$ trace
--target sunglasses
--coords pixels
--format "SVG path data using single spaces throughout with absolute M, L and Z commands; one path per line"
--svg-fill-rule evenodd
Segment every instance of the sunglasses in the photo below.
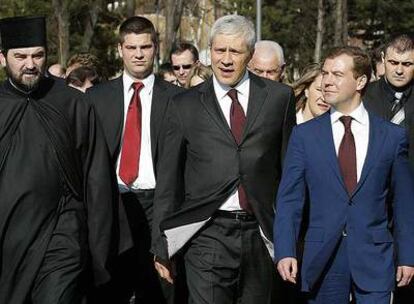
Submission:
M 180 68 L 185 69 L 183 70 L 187 70 L 191 68 L 193 64 L 185 64 L 183 65 L 174 65 L 172 66 L 173 70 L 177 70 L 176 71 L 180 70 Z

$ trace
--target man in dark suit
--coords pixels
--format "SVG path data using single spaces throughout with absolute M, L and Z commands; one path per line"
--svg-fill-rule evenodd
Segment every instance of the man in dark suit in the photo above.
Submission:
M 406 35 L 400 35 L 391 40 L 385 47 L 383 55 L 383 60 L 385 71 L 384 76 L 378 80 L 369 84 L 367 91 L 363 98 L 364 103 L 367 109 L 385 119 L 400 125 L 406 129 L 409 137 L 409 162 L 414 169 L 414 94 L 413 90 L 414 66 L 414 40 L 410 37 Z M 411 284 L 409 288 L 397 289 L 395 295 L 395 304 L 411 303 L 414 296 L 414 288 Z M 392 197 L 389 201 L 392 202 Z
M 383 56 L 383 60 L 385 68 L 385 74 L 380 80 L 373 82 L 368 85 L 367 91 L 363 98 L 364 103 L 368 111 L 372 112 L 383 118 L 406 128 L 408 132 L 410 143 L 414 143 L 414 94 L 413 90 L 414 66 L 414 40 L 410 37 L 406 35 L 401 35 L 390 41 L 386 46 Z M 411 144 L 409 154 L 410 162 L 414 169 L 414 145 Z
M 156 267 L 162 277 L 173 280 L 171 259 L 179 250 L 183 251 L 191 303 L 272 303 L 276 272 L 271 255 L 273 251 L 272 236 L 272 224 L 274 213 L 272 201 L 276 193 L 281 172 L 281 162 L 291 129 L 295 123 L 294 94 L 288 86 L 262 78 L 248 72 L 246 68 L 254 50 L 255 36 L 253 24 L 242 16 L 230 15 L 218 19 L 213 26 L 210 37 L 211 57 L 213 77 L 204 83 L 172 98 L 167 111 L 158 167 L 159 178 L 154 203 L 154 221 L 160 222 L 160 230 L 154 222 L 153 252 L 157 255 Z
M 154 61 L 158 47 L 157 36 L 153 25 L 147 18 L 134 16 L 125 21 L 120 25 L 118 50 L 123 62 L 124 70 L 122 76 L 101 85 L 96 86 L 87 91 L 87 96 L 94 105 L 105 133 L 106 139 L 113 161 L 114 172 L 117 176 L 120 199 L 124 207 L 132 238 L 133 244 L 132 248 L 122 253 L 113 266 L 113 279 L 110 285 L 106 286 L 100 293 L 102 301 L 110 303 L 128 303 L 135 292 L 135 302 L 140 303 L 150 303 L 159 304 L 165 302 L 158 277 L 153 264 L 153 257 L 150 252 L 154 189 L 156 185 L 156 166 L 158 159 L 157 148 L 161 126 L 169 97 L 175 94 L 180 89 L 161 79 L 154 76 L 153 69 Z M 173 302 L 174 295 L 171 288 L 162 286 L 170 304 Z M 121 252 L 129 246 L 124 242 L 125 232 L 121 231 Z
M 305 194 L 309 193 L 309 224 L 306 232 L 301 273 L 302 290 L 308 292 L 308 303 L 317 304 L 324 303 L 349 304 L 349 295 L 352 289 L 357 303 L 389 304 L 396 280 L 399 286 L 407 285 L 414 274 L 414 178 L 407 159 L 407 142 L 405 130 L 366 111 L 360 99 L 371 75 L 370 60 L 366 53 L 355 47 L 334 48 L 326 57 L 322 70 L 322 89 L 325 100 L 332 107 L 330 111 L 313 120 L 298 126 L 293 130 L 287 153 L 283 174 L 277 197 L 274 231 L 275 255 L 279 272 L 284 280 L 296 283 L 298 265 L 296 248 L 304 204 Z M 393 207 L 395 219 L 395 227 L 393 235 L 389 232 L 386 193 L 394 193 Z

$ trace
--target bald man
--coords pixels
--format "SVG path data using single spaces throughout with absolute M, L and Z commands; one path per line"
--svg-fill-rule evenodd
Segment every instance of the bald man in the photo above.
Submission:
M 281 82 L 283 80 L 285 64 L 284 56 L 282 47 L 276 42 L 268 40 L 264 40 L 256 42 L 254 54 L 248 65 L 249 70 L 259 76 L 272 80 Z

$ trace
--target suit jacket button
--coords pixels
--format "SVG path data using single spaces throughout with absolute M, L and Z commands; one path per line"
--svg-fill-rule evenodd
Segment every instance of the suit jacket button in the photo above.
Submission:
M 242 150 L 241 146 L 240 148 L 239 146 L 237 149 L 238 152 L 241 152 Z

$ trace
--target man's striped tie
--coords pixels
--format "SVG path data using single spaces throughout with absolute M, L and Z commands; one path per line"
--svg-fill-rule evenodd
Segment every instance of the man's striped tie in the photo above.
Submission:
M 394 96 L 395 96 L 395 99 L 392 106 L 391 113 L 391 122 L 392 122 L 399 125 L 403 125 L 405 119 L 405 115 L 404 106 L 402 101 L 403 93 L 401 92 L 396 92 Z

